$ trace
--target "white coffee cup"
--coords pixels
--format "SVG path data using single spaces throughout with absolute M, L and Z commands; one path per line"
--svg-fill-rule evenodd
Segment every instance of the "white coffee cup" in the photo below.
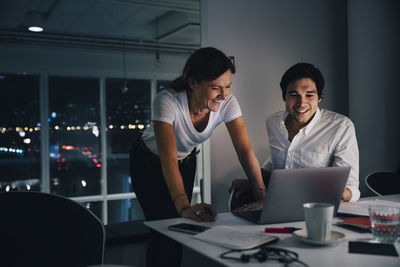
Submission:
M 307 238 L 311 240 L 320 241 L 325 241 L 330 240 L 331 236 L 331 231 L 333 216 L 334 207 L 332 204 L 315 202 L 316 203 L 307 203 L 303 204 L 304 214 L 306 224 L 307 234 Z

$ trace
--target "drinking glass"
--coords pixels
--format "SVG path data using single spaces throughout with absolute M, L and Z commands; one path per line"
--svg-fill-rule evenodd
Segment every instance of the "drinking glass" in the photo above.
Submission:
M 397 239 L 399 235 L 400 229 L 400 209 L 396 207 L 381 205 L 370 205 L 369 208 L 369 212 L 371 224 L 371 231 L 373 235 L 376 240 L 382 243 L 394 243 Z

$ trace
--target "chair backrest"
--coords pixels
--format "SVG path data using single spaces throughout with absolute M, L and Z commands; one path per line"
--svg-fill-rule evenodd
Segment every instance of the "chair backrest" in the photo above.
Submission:
M 377 195 L 379 195 L 400 194 L 400 173 L 398 172 L 373 172 L 366 176 L 365 181 L 366 186 L 374 193 Z
M 103 259 L 105 240 L 105 232 L 103 223 L 89 210 L 72 200 L 59 196 L 37 192 L 6 192 L 0 194 L 0 250 L 2 266 L 44 266 L 77 267 L 104 263 Z

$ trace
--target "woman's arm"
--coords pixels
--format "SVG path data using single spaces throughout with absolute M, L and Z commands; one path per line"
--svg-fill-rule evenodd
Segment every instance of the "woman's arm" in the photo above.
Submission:
M 164 177 L 169 191 L 179 214 L 184 207 L 190 206 L 184 187 L 181 174 L 178 167 L 177 148 L 173 128 L 171 124 L 164 122 L 158 121 L 154 121 L 154 130 L 156 138 L 158 153 L 160 158 L 163 175 Z
M 256 199 L 257 200 L 262 200 L 265 196 L 265 186 L 262 178 L 260 166 L 258 161 L 251 146 L 246 125 L 244 120 L 242 116 L 241 116 L 225 124 L 229 133 L 234 147 L 238 156 L 240 162 L 247 176 Z
M 158 121 L 153 121 L 159 157 L 161 162 L 162 172 L 172 199 L 177 211 L 181 216 L 199 221 L 213 221 L 216 214 L 213 210 L 210 205 L 203 203 L 191 207 L 185 190 L 181 174 L 178 166 L 177 149 L 173 126 L 169 123 Z M 198 214 L 199 210 L 202 213 Z

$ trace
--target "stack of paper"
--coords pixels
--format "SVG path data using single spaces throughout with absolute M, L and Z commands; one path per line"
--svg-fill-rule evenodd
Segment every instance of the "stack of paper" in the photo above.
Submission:
M 382 200 L 375 199 L 371 200 L 361 200 L 357 202 L 342 202 L 338 210 L 338 213 L 347 214 L 357 215 L 362 216 L 369 216 L 368 207 L 368 206 L 373 205 L 383 205 L 399 207 L 400 209 L 400 203 L 398 202 L 388 201 Z
M 273 241 L 278 240 L 278 237 L 266 234 L 262 231 L 258 231 L 253 229 L 248 229 L 237 227 L 224 226 L 215 226 L 210 229 L 198 234 L 192 237 L 200 240 L 217 245 L 231 249 L 248 249 L 256 247 L 262 244 L 268 243 Z

